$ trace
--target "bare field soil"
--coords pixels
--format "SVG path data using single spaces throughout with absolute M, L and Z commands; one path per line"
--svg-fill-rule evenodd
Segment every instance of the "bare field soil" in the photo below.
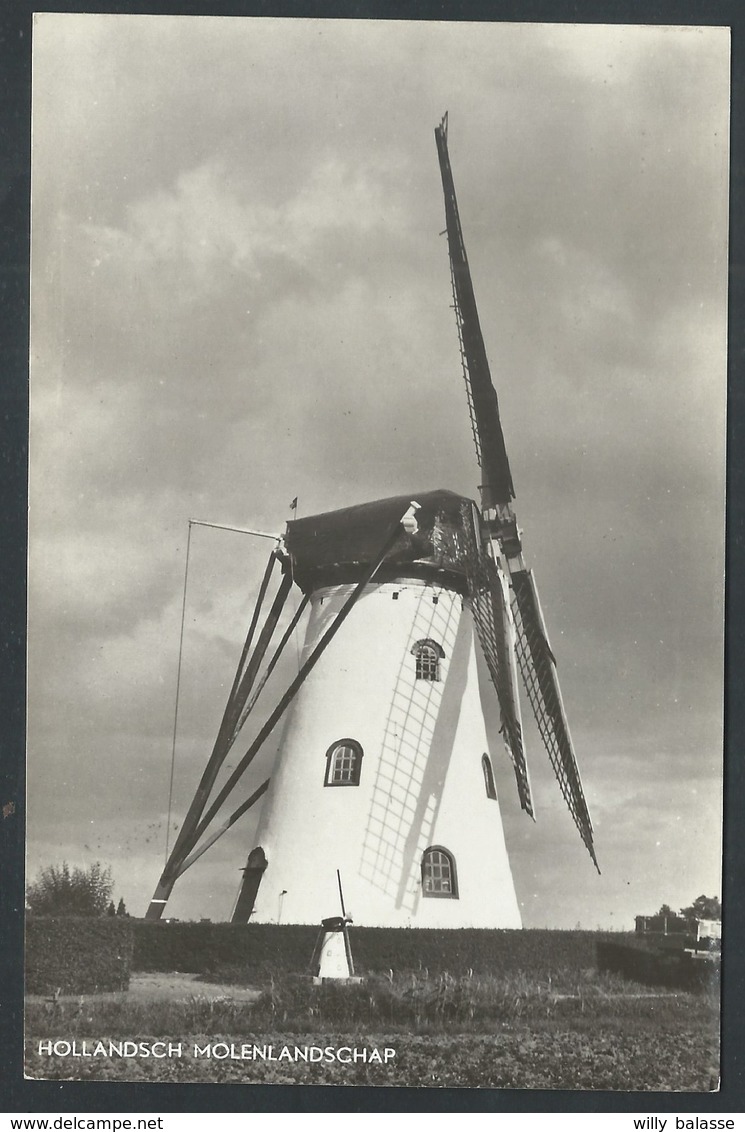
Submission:
M 107 992 L 79 995 L 59 995 L 58 1003 L 110 1001 L 154 1002 L 161 1001 L 183 1001 L 193 997 L 201 997 L 213 1000 L 229 999 L 233 1001 L 250 1002 L 255 1000 L 260 993 L 257 989 L 243 985 L 222 984 L 200 981 L 198 974 L 178 972 L 164 973 L 152 972 L 132 974 L 128 991 Z M 50 995 L 28 995 L 27 1003 L 52 1005 Z
M 136 976 L 128 993 L 28 1002 L 27 1011 L 26 1074 L 35 1079 L 194 1082 L 333 1084 L 707 1092 L 718 1087 L 719 1009 L 717 995 L 659 992 L 601 977 L 563 985 L 531 979 L 424 977 L 378 978 L 356 987 L 312 987 L 307 979 L 280 979 L 261 989 L 208 982 L 175 974 Z M 396 1050 L 387 1062 L 341 1060 L 322 1051 L 350 1048 Z M 91 1054 L 99 1041 L 145 1043 L 132 1048 L 134 1055 Z M 155 1040 L 173 1044 L 179 1053 L 160 1058 L 146 1052 Z M 49 1053 L 48 1041 L 66 1043 Z

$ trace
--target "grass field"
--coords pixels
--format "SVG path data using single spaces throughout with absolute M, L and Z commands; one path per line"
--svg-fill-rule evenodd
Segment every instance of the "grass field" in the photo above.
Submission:
M 123 995 L 30 1003 L 27 1009 L 27 1076 L 48 1079 L 67 1079 L 447 1086 L 513 1088 L 709 1091 L 718 1081 L 719 1008 L 716 994 L 659 991 L 590 972 L 542 980 L 534 977 L 456 977 L 423 973 L 371 978 L 359 986 L 312 985 L 308 979 L 285 976 L 268 982 L 253 1003 L 220 996 L 214 983 L 200 995 L 200 983 L 193 983 L 188 999 L 150 1000 Z M 66 1056 L 39 1052 L 39 1043 L 60 1040 L 88 1050 L 107 1040 L 166 1041 L 182 1046 L 179 1057 Z M 293 1060 L 295 1047 L 396 1049 L 386 1063 Z M 193 1052 L 220 1043 L 216 1057 Z M 265 1051 L 246 1058 L 242 1046 Z M 236 971 L 224 974 L 235 984 Z

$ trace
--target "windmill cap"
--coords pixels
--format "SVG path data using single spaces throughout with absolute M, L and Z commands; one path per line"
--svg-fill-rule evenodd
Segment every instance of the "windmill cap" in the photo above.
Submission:
M 462 530 L 464 506 L 470 515 L 472 501 L 466 497 L 444 489 L 425 492 L 414 492 L 290 521 L 287 525 L 285 544 L 292 561 L 293 578 L 306 593 L 325 585 L 353 581 L 375 562 L 393 525 L 414 509 L 416 529 L 409 523 L 401 526 L 400 532 L 376 576 L 376 580 L 389 580 L 398 576 L 421 576 L 461 590 L 465 588 L 465 566 L 462 560 L 462 540 L 458 540 L 458 532 Z

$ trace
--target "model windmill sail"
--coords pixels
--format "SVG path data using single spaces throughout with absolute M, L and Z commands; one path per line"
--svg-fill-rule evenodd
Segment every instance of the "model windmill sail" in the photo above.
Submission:
M 548 641 L 533 574 L 525 568 L 516 518 L 511 505 L 515 493 L 505 445 L 496 392 L 493 385 L 480 325 L 462 231 L 448 151 L 446 114 L 435 131 L 443 188 L 454 303 L 472 429 L 482 477 L 481 489 L 485 554 L 492 553 L 491 566 L 496 572 L 495 556 L 504 562 L 512 591 L 512 605 L 516 635 L 516 651 L 521 673 L 556 779 L 582 839 L 597 867 L 590 819 L 559 688 L 555 660 Z M 522 807 L 532 813 L 521 735 L 515 729 L 514 708 L 504 693 L 505 678 L 495 675 L 493 654 L 502 633 L 480 630 L 476 605 L 484 600 L 485 583 L 474 587 L 474 620 L 499 697 L 506 740 L 514 761 Z M 502 624 L 501 597 L 492 585 L 493 622 Z

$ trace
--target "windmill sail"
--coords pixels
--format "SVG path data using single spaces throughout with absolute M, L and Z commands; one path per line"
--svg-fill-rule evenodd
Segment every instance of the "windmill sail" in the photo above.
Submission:
M 511 604 L 516 632 L 516 651 L 522 678 L 557 781 L 582 839 L 597 867 L 592 837 L 592 827 L 561 698 L 554 659 L 548 641 L 534 580 L 525 566 L 516 518 L 511 503 L 515 495 L 503 434 L 496 391 L 493 386 L 480 325 L 460 221 L 447 144 L 447 114 L 435 131 L 444 195 L 453 296 L 465 384 L 477 457 L 482 473 L 481 495 L 486 536 L 480 580 L 474 575 L 471 585 L 474 618 L 479 639 L 500 699 L 504 729 L 506 699 L 501 672 L 505 665 L 495 665 L 493 644 L 496 634 L 483 624 L 499 625 L 500 612 L 498 559 L 504 561 L 513 595 Z M 514 757 L 517 746 L 506 739 L 515 767 L 521 804 L 532 815 L 522 739 L 519 745 L 519 758 Z M 495 583 L 487 586 L 483 578 L 490 573 Z
M 582 839 L 598 871 L 599 867 L 594 850 L 591 821 L 570 736 L 556 671 L 556 663 L 548 639 L 533 574 L 527 570 L 514 570 L 511 575 L 513 591 L 513 610 L 517 632 L 517 658 L 523 679 L 540 732 L 559 786 Z
M 508 502 L 515 497 L 500 419 L 497 396 L 492 382 L 462 233 L 447 145 L 447 113 L 435 131 L 446 207 L 446 228 L 450 253 L 451 277 L 465 383 L 476 450 L 484 481 L 481 486 L 482 506 L 486 509 Z
M 463 504 L 462 508 L 465 543 L 464 556 L 473 621 L 491 679 L 498 696 L 501 716 L 501 733 L 514 768 L 521 807 L 533 818 L 534 811 L 527 765 L 524 751 L 519 702 L 514 674 L 513 627 L 510 612 L 495 563 L 482 549 L 480 533 L 480 521 L 472 504 Z

